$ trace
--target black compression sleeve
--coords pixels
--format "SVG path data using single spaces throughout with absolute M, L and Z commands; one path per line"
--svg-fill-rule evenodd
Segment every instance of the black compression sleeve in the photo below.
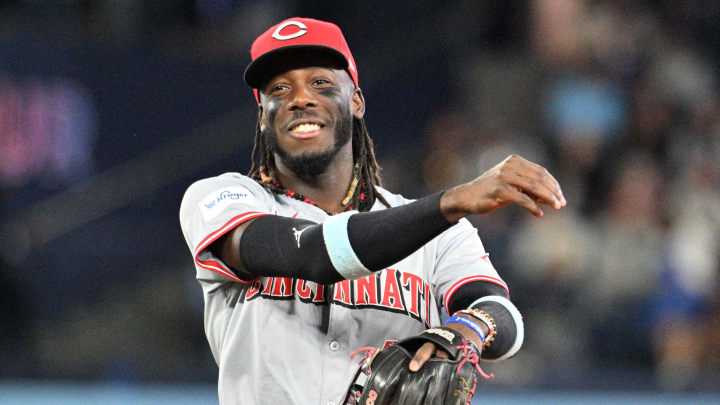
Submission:
M 473 306 L 473 308 L 479 309 L 484 311 L 492 317 L 496 324 L 496 333 L 495 338 L 490 347 L 482 350 L 482 359 L 496 359 L 508 353 L 518 337 L 518 326 L 509 310 L 504 306 L 495 302 L 482 302 Z
M 335 283 L 343 279 L 331 262 L 324 239 L 322 225 L 305 220 L 268 215 L 255 219 L 243 232 L 240 242 L 240 255 L 245 269 L 256 276 L 275 276 L 299 278 L 326 284 Z M 406 205 L 379 211 L 355 214 L 350 217 L 347 227 L 348 238 L 355 255 L 366 268 L 372 271 L 378 271 L 403 259 L 453 225 L 444 218 L 439 206 L 441 192 Z
M 310 221 L 271 215 L 267 215 L 255 219 L 244 231 L 240 240 L 240 255 L 244 266 L 250 273 L 260 276 L 273 276 L 299 278 L 317 282 L 323 284 L 333 284 L 343 279 L 333 266 L 326 250 L 322 233 L 322 226 Z
M 507 291 L 498 284 L 486 281 L 475 281 L 463 285 L 454 292 L 448 303 L 448 309 L 450 315 L 460 310 L 467 309 L 473 302 L 482 297 L 490 295 L 503 296 L 501 297 L 509 298 Z
M 359 213 L 350 217 L 348 224 L 348 234 L 351 245 L 356 255 L 366 268 L 372 271 L 377 271 L 385 268 L 405 258 L 453 225 L 445 218 L 440 209 L 440 199 L 443 193 L 437 193 L 409 204 L 380 211 Z
M 483 359 L 491 360 L 499 358 L 508 352 L 516 341 L 518 333 L 518 326 L 509 310 L 498 302 L 486 301 L 474 305 L 473 307 L 487 312 L 494 320 L 497 328 L 495 338 L 489 348 L 483 349 L 482 354 Z M 448 304 L 448 310 L 450 315 L 459 310 L 468 308 L 474 302 L 480 298 L 486 296 L 497 296 L 509 298 L 506 290 L 497 284 L 484 281 L 476 281 L 462 286 L 453 294 Z

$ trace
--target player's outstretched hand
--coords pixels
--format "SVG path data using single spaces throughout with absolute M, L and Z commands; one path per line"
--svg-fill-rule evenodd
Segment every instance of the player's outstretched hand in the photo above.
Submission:
M 494 167 L 484 173 L 473 181 L 458 186 L 446 192 L 441 199 L 441 210 L 448 220 L 455 222 L 461 218 L 473 214 L 484 215 L 509 204 L 517 204 L 539 218 L 544 215 L 539 205 L 544 204 L 556 209 L 564 207 L 566 202 L 558 182 L 544 167 L 516 155 L 511 155 Z

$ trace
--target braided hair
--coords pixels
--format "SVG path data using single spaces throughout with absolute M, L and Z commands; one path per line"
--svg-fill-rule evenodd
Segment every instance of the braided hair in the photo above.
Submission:
M 380 169 L 375 157 L 373 142 L 369 135 L 363 119 L 353 118 L 352 135 L 352 146 L 357 182 L 360 186 L 354 187 L 354 191 L 350 198 L 348 203 L 343 205 L 349 208 L 353 207 L 362 212 L 370 210 L 376 199 L 383 203 L 387 207 L 391 206 L 376 188 L 381 186 L 381 180 L 379 175 Z M 264 168 L 272 179 L 274 177 L 275 167 L 275 159 L 264 138 L 258 120 L 252 154 L 252 163 L 248 176 L 273 192 L 279 194 L 289 194 L 288 190 L 284 188 L 277 182 L 265 180 L 262 172 Z

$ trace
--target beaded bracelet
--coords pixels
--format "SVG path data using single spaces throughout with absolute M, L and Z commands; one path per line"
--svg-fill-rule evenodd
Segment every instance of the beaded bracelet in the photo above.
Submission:
M 480 327 L 474 322 L 463 317 L 457 316 L 452 316 L 445 321 L 443 325 L 446 325 L 450 323 L 459 323 L 464 325 L 470 328 L 479 336 L 481 341 L 485 343 L 485 335 Z
M 483 342 L 483 348 L 489 347 L 494 340 L 496 333 L 497 328 L 496 324 L 494 320 L 487 312 L 474 308 L 470 308 L 468 309 L 462 310 L 455 312 L 454 316 L 457 314 L 463 314 L 468 315 L 485 323 L 489 330 L 487 338 Z

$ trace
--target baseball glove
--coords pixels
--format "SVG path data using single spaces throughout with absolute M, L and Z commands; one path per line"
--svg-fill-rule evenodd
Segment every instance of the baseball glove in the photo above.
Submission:
M 493 378 L 483 372 L 478 365 L 480 350 L 473 344 L 462 337 L 458 332 L 446 327 L 427 329 L 420 334 L 391 345 L 379 352 L 370 362 L 370 355 L 361 364 L 344 398 L 346 405 L 422 405 L 470 404 L 477 382 L 476 372 L 487 378 Z M 430 342 L 448 354 L 449 358 L 431 358 L 416 372 L 409 371 L 409 363 L 416 351 L 426 342 Z

